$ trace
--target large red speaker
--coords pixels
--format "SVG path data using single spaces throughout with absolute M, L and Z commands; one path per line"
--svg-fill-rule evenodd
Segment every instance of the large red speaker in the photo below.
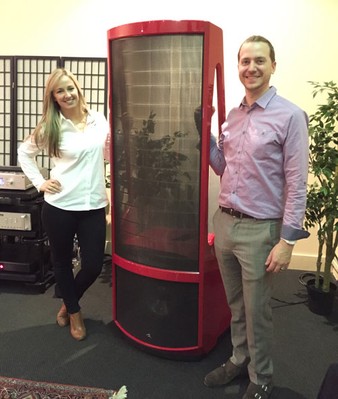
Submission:
M 111 180 L 112 210 L 113 306 L 113 320 L 122 332 L 136 344 L 156 354 L 172 357 L 199 357 L 212 349 L 220 335 L 229 327 L 230 315 L 213 247 L 212 232 L 208 226 L 209 164 L 210 131 L 213 99 L 217 98 L 219 129 L 225 118 L 222 30 L 207 21 L 149 21 L 115 27 L 108 31 L 108 70 L 110 94 L 110 120 L 112 136 Z

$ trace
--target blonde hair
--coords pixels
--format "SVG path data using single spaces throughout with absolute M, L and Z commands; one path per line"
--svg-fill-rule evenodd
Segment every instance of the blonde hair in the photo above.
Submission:
M 66 76 L 72 80 L 78 92 L 80 105 L 84 112 L 88 112 L 88 107 L 80 85 L 73 73 L 63 68 L 56 68 L 49 76 L 46 83 L 43 104 L 43 111 L 41 119 L 33 132 L 34 139 L 37 146 L 47 150 L 49 156 L 61 157 L 60 148 L 60 128 L 61 124 L 60 113 L 60 109 L 58 103 L 54 100 L 53 92 L 61 77 Z

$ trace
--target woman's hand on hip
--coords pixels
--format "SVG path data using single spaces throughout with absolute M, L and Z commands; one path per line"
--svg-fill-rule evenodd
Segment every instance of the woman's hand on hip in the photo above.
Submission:
M 61 190 L 61 185 L 59 181 L 54 179 L 50 179 L 46 181 L 41 185 L 40 190 L 41 191 L 52 194 L 59 193 Z

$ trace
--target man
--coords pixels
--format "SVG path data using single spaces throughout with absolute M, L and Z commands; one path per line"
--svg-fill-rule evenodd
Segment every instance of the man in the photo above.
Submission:
M 221 188 L 219 196 L 219 208 L 214 215 L 215 249 L 230 309 L 232 314 L 231 331 L 233 350 L 232 355 L 228 361 L 208 374 L 203 382 L 210 387 L 227 384 L 240 375 L 249 373 L 250 382 L 243 399 L 269 399 L 272 388 L 273 365 L 271 356 L 273 340 L 273 330 L 271 300 L 273 275 L 288 267 L 296 240 L 308 237 L 308 233 L 301 228 L 305 211 L 308 168 L 308 118 L 304 111 L 289 101 L 276 94 L 276 89 L 268 84 L 276 68 L 274 48 L 268 40 L 260 36 L 251 36 L 241 45 L 238 55 L 238 67 L 239 77 L 245 89 L 245 96 L 240 106 L 231 110 L 225 123 L 218 144 L 211 138 L 210 163 L 216 174 L 221 176 Z

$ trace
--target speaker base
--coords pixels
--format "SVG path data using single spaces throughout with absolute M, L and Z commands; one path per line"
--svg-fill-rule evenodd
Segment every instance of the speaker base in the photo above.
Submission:
M 226 334 L 227 334 L 228 330 L 224 331 L 213 343 L 210 343 L 210 347 L 206 348 L 199 347 L 179 348 L 168 348 L 158 347 L 150 345 L 146 342 L 142 342 L 137 338 L 133 336 L 122 327 L 119 322 L 115 321 L 115 324 L 119 331 L 122 337 L 128 341 L 132 345 L 139 350 L 152 355 L 170 360 L 189 361 L 193 362 L 202 360 L 217 344 L 220 339 Z

